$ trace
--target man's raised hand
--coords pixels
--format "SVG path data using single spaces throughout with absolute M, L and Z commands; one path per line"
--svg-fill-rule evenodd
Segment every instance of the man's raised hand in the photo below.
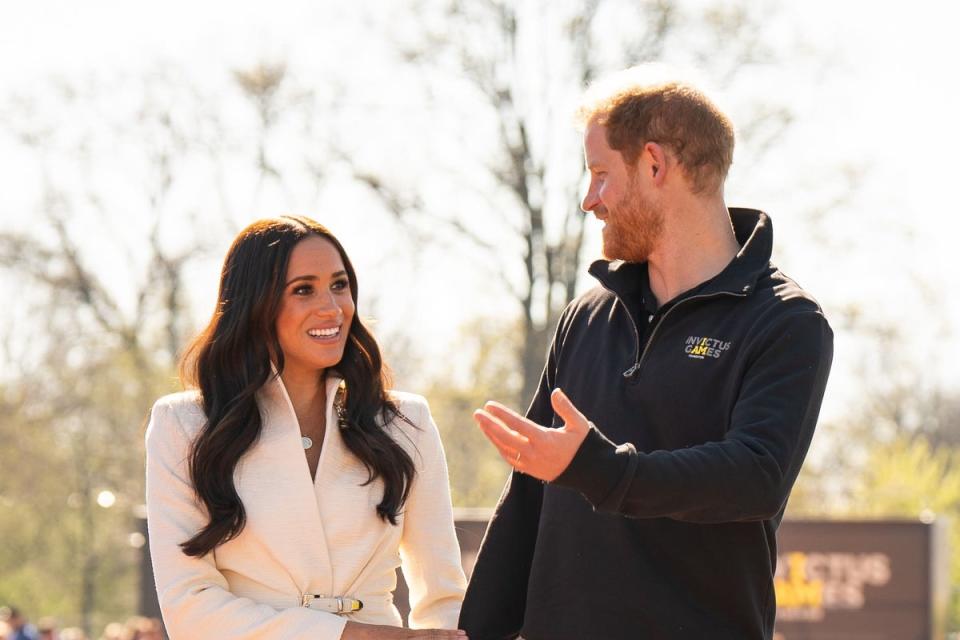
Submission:
M 556 388 L 551 395 L 551 405 L 564 424 L 559 428 L 546 428 L 531 421 L 500 403 L 492 401 L 486 403 L 483 408 L 474 412 L 474 419 L 486 436 L 497 448 L 503 458 L 517 470 L 542 480 L 552 481 L 567 468 L 589 431 L 590 422 L 573 404 L 560 388 Z

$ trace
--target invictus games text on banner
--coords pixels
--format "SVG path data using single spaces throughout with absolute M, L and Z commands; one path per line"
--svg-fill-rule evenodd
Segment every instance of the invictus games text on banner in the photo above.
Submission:
M 883 586 L 891 580 L 890 558 L 885 553 L 835 553 L 793 552 L 779 558 L 775 580 L 778 620 L 821 620 L 827 610 L 860 609 L 865 605 L 864 586 Z

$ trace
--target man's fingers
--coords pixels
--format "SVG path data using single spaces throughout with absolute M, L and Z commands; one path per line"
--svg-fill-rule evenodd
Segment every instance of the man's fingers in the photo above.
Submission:
M 485 410 L 476 410 L 473 417 L 487 437 L 501 452 L 505 459 L 510 459 L 511 455 L 515 456 L 516 452 L 526 446 L 530 442 L 527 438 L 509 428 L 503 423 Z
M 582 431 L 589 428 L 589 422 L 585 416 L 576 408 L 572 402 L 560 388 L 555 388 L 551 394 L 551 403 L 555 412 L 564 422 L 568 431 Z
M 495 401 L 488 401 L 484 406 L 484 411 L 503 422 L 507 427 L 529 439 L 535 438 L 543 428 L 509 408 Z

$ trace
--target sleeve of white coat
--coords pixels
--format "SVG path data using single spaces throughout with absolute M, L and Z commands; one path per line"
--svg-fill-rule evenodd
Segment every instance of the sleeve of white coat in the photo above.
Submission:
M 199 558 L 186 555 L 179 546 L 198 532 L 207 522 L 206 513 L 197 500 L 188 473 L 189 441 L 173 407 L 161 399 L 153 408 L 146 435 L 146 493 L 150 550 L 156 585 L 165 626 L 171 640 L 210 638 L 222 640 L 256 638 L 263 640 L 304 638 L 314 640 L 339 640 L 347 621 L 335 614 L 303 608 L 277 609 L 230 593 L 226 579 L 216 568 L 213 552 Z
M 438 431 L 425 401 L 418 398 L 416 412 L 410 416 L 419 429 L 417 433 L 418 451 L 414 452 L 416 474 L 404 510 L 403 530 L 400 547 L 402 570 L 409 589 L 411 611 L 409 617 L 409 628 L 427 628 L 456 629 L 466 585 L 466 581 L 462 566 L 459 544 L 455 533 L 447 467 L 443 448 Z

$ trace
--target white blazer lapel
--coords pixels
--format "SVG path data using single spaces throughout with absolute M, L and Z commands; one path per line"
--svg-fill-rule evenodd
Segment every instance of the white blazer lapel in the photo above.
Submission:
M 240 462 L 235 479 L 238 491 L 247 511 L 247 528 L 241 536 L 253 535 L 258 545 L 264 547 L 291 576 L 299 592 L 330 591 L 333 587 L 333 572 L 330 552 L 317 504 L 317 497 L 301 442 L 300 428 L 290 400 L 279 377 L 273 377 L 258 393 L 258 402 L 263 420 L 263 427 L 259 441 Z

